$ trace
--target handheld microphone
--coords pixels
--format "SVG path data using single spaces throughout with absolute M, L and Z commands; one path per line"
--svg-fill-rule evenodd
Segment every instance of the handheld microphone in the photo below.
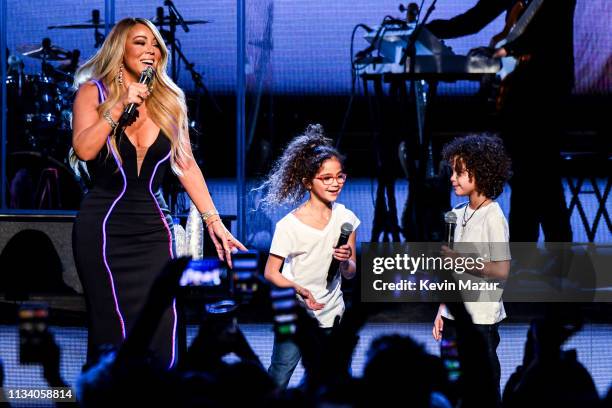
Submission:
M 457 216 L 453 211 L 449 211 L 444 214 L 445 228 L 445 233 L 444 237 L 450 249 L 453 249 L 454 240 L 454 236 L 457 220 Z
M 134 103 L 130 103 L 125 109 L 119 121 L 119 126 L 125 126 L 133 116 L 138 106 Z M 143 70 L 140 76 L 138 83 L 149 85 L 152 81 L 155 73 L 154 67 L 149 66 L 144 70 Z
M 353 225 L 347 222 L 341 225 L 341 233 L 336 245 L 335 248 L 345 245 L 348 241 L 349 237 L 353 231 Z M 340 265 L 340 261 L 332 257 L 332 261 L 329 268 L 327 276 L 327 284 L 331 283 L 336 275 L 337 272 Z

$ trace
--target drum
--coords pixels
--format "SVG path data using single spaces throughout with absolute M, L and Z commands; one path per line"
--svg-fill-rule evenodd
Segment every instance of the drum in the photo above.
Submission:
M 84 191 L 82 186 L 71 169 L 55 158 L 31 151 L 12 152 L 7 158 L 7 179 L 9 188 L 7 200 L 10 204 L 10 208 L 29 209 L 47 209 L 78 210 Z
M 72 109 L 75 95 L 75 91 L 73 87 L 73 78 L 64 73 L 64 77 L 56 77 L 56 81 L 60 95 L 60 106 L 61 106 L 58 124 L 58 129 L 71 131 L 72 127 Z
M 62 106 L 62 95 L 54 79 L 46 76 L 38 75 L 25 75 L 25 79 L 22 84 L 21 95 L 21 102 L 24 120 L 26 128 L 33 130 L 42 130 L 56 127 L 60 119 L 60 114 Z
M 10 74 L 6 76 L 7 100 L 12 100 L 10 99 L 16 100 L 19 96 L 21 92 L 21 86 L 24 76 L 16 73 L 14 74 Z

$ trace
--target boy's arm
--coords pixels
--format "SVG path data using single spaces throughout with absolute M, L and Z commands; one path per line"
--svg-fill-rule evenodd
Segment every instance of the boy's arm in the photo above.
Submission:
M 509 232 L 507 222 L 503 215 L 500 213 L 487 217 L 484 226 L 488 230 L 489 248 L 488 248 L 491 261 L 483 262 L 484 266 L 481 268 L 475 268 L 465 271 L 472 275 L 486 279 L 507 280 L 509 273 L 510 265 Z
M 471 268 L 465 267 L 465 272 L 471 275 L 482 278 L 504 280 L 508 278 L 510 267 L 510 260 L 502 260 L 496 261 L 482 262 L 483 267 L 479 268 L 475 265 Z M 459 253 L 443 245 L 441 252 L 442 256 L 452 258 L 461 256 Z
M 479 277 L 490 279 L 504 280 L 508 278 L 510 267 L 510 260 L 505 260 L 503 261 L 496 261 L 484 262 L 484 267 L 480 269 L 476 268 L 469 270 L 465 270 L 472 275 Z

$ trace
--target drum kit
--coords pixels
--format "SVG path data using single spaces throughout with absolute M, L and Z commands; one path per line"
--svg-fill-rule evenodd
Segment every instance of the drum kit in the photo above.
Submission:
M 72 172 L 69 168 L 68 152 L 71 145 L 72 106 L 74 98 L 74 75 L 79 65 L 80 53 L 78 49 L 70 50 L 51 43 L 50 38 L 45 38 L 39 43 L 19 45 L 12 54 L 7 49 L 8 61 L 6 82 L 7 94 L 7 147 L 9 154 L 7 173 L 11 196 L 9 200 L 13 208 L 32 208 L 22 200 L 20 205 L 19 191 L 25 189 L 18 184 L 28 179 L 33 184 L 24 188 L 29 191 L 39 190 L 42 184 L 53 186 L 57 183 L 57 179 L 49 181 L 49 175 L 63 174 L 62 182 L 72 183 L 81 195 L 84 185 L 66 176 Z M 181 27 L 187 33 L 190 25 L 211 23 L 205 20 L 184 20 L 172 2 L 165 0 L 164 4 L 168 9 L 168 14 L 164 16 L 164 7 L 159 7 L 153 22 L 159 29 L 172 55 L 171 61 L 182 61 L 183 65 L 191 74 L 197 89 L 208 94 L 199 74 L 185 57 L 176 38 L 176 28 Z M 100 18 L 100 10 L 93 10 L 91 19 L 84 23 L 53 25 L 46 28 L 69 30 L 94 29 L 95 49 L 103 45 L 105 23 Z M 34 203 L 37 208 L 76 209 L 79 200 L 61 200 L 60 192 L 41 191 L 42 196 L 25 201 Z M 31 73 L 24 72 L 24 57 L 40 61 L 40 71 Z M 173 80 L 178 81 L 177 63 L 173 63 L 171 74 Z M 43 197 L 58 196 L 54 201 L 45 203 Z M 38 163 L 24 165 L 32 158 Z M 21 159 L 26 156 L 30 158 L 27 162 Z

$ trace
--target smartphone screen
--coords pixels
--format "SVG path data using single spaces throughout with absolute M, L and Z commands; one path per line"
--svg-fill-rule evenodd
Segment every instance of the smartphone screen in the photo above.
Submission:
M 19 328 L 19 340 L 20 364 L 32 364 L 43 362 L 45 352 L 44 347 L 48 330 L 48 317 L 49 313 L 47 305 L 43 304 L 29 304 L 21 306 L 18 312 Z
M 289 337 L 296 333 L 297 327 L 297 312 L 298 304 L 295 290 L 292 288 L 279 288 L 271 290 L 270 294 L 274 323 L 275 333 L 281 337 Z
M 216 287 L 221 286 L 223 282 L 227 277 L 227 269 L 223 263 L 218 258 L 203 258 L 205 259 L 191 260 L 183 273 L 179 282 L 180 286 L 203 287 Z
M 452 338 L 450 339 L 442 339 L 440 348 L 441 352 L 441 357 L 445 368 L 447 373 L 447 377 L 450 383 L 456 383 L 460 379 L 461 375 L 461 370 L 457 345 L 456 339 Z

